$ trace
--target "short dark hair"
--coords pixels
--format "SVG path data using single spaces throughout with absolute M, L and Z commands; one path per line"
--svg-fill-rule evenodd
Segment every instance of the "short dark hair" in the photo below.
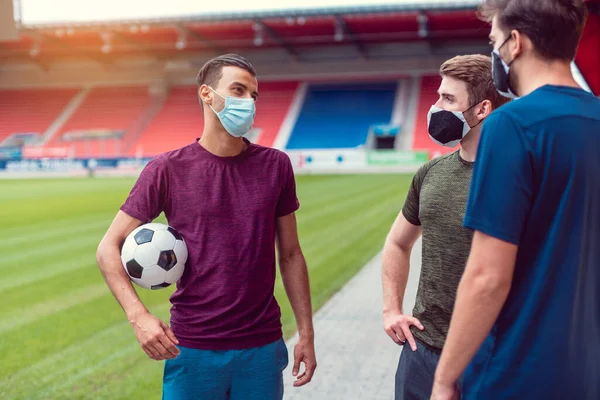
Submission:
M 469 106 L 488 100 L 492 103 L 492 107 L 495 109 L 508 102 L 509 99 L 499 94 L 495 87 L 492 76 L 492 66 L 491 57 L 478 54 L 470 55 L 457 56 L 444 62 L 440 68 L 440 75 L 443 77 L 450 77 L 465 82 L 467 87 Z
M 530 38 L 538 54 L 548 60 L 570 60 L 574 59 L 588 13 L 587 7 L 583 0 L 484 0 L 479 12 L 481 19 L 490 22 L 497 16 L 500 28 L 507 34 L 513 30 L 517 30 Z
M 205 84 L 211 86 L 217 85 L 222 76 L 222 68 L 226 66 L 234 66 L 246 70 L 255 77 L 257 74 L 255 69 L 247 59 L 237 54 L 229 53 L 214 58 L 205 63 L 198 73 L 196 80 L 199 86 Z

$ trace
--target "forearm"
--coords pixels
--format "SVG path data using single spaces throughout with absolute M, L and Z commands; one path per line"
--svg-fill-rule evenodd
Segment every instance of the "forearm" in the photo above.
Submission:
M 98 248 L 97 257 L 97 262 L 104 278 L 112 293 L 127 315 L 128 320 L 132 320 L 136 315 L 147 311 L 134 289 L 128 276 L 122 265 L 120 257 L 119 247 L 102 241 Z
M 312 338 L 314 335 L 312 316 L 312 309 L 308 271 L 305 259 L 301 251 L 294 253 L 294 255 L 280 259 L 280 267 L 283 283 L 295 317 L 299 334 L 302 337 Z
M 402 306 L 404 294 L 408 278 L 410 266 L 410 250 L 405 250 L 391 242 L 387 241 L 384 247 L 382 258 L 382 272 L 383 294 L 383 302 L 384 312 L 402 312 Z
M 435 376 L 437 382 L 447 385 L 455 384 L 466 368 L 491 330 L 506 300 L 510 289 L 510 285 L 500 285 L 492 283 L 493 279 L 483 275 L 478 275 L 467 268 L 458 289 L 455 306 L 447 338 Z

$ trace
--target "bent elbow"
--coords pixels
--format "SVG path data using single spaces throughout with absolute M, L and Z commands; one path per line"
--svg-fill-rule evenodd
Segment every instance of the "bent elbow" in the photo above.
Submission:
M 512 280 L 496 274 L 478 274 L 473 279 L 471 283 L 481 298 L 484 298 L 489 300 L 506 299 L 511 289 Z
M 96 250 L 96 261 L 97 265 L 101 268 L 104 258 L 104 252 L 105 244 L 103 239 L 99 244 Z

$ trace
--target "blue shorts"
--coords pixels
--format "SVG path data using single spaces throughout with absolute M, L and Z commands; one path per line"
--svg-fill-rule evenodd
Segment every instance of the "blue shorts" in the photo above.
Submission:
M 180 352 L 177 358 L 165 361 L 163 385 L 163 400 L 242 400 L 281 400 L 283 396 L 283 370 L 288 366 L 288 355 L 287 348 L 283 339 L 279 340 L 265 346 L 241 350 L 216 351 L 192 349 L 179 346 Z

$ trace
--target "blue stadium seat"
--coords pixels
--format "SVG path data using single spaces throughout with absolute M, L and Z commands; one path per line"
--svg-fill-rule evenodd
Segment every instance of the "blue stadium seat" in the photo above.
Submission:
M 310 87 L 301 111 L 286 147 L 288 149 L 309 149 L 354 148 L 365 144 L 370 126 L 374 124 L 389 124 L 391 119 L 397 86 L 397 82 L 389 83 L 371 82 L 373 83 L 355 84 L 315 85 Z

